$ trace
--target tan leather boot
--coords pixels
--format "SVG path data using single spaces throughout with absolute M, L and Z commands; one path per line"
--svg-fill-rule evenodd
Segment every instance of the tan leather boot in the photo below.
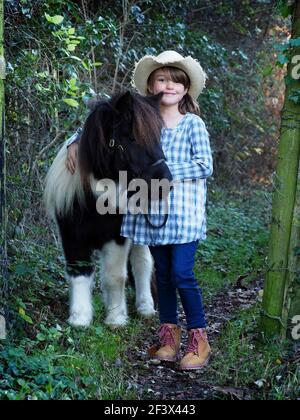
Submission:
M 181 328 L 174 324 L 162 324 L 159 329 L 159 336 L 161 347 L 156 351 L 152 353 L 152 358 L 157 360 L 175 362 L 179 357 L 180 348 L 181 344 Z
M 208 342 L 207 335 L 205 329 L 199 329 L 193 329 L 188 331 L 189 337 L 189 341 L 187 350 L 185 355 L 180 363 L 180 370 L 193 370 L 200 369 L 205 366 L 206 366 L 210 358 L 211 350 L 210 346 Z

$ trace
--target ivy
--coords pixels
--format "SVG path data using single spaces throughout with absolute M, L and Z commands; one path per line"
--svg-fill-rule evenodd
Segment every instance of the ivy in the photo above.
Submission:
M 293 14 L 294 7 L 295 5 L 295 1 L 293 0 L 278 0 L 277 3 L 277 9 L 282 16 L 282 17 L 287 18 L 291 15 Z
M 49 23 L 53 23 L 55 25 L 59 25 L 63 22 L 64 18 L 64 17 L 59 15 L 51 16 L 46 13 L 45 14 L 46 19 Z
M 288 99 L 294 103 L 298 105 L 300 105 L 300 90 L 297 90 L 293 92 L 293 94 L 288 96 Z

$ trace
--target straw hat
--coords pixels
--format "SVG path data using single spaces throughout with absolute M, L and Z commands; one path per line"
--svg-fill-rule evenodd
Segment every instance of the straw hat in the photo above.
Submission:
M 190 56 L 184 57 L 174 51 L 165 51 L 156 56 L 147 55 L 137 62 L 133 73 L 132 84 L 138 90 L 140 94 L 145 95 L 147 94 L 147 81 L 151 73 L 159 68 L 166 66 L 175 67 L 184 71 L 188 76 L 190 80 L 190 86 L 188 93 L 196 100 L 204 88 L 207 77 L 207 75 L 202 68 L 198 61 Z

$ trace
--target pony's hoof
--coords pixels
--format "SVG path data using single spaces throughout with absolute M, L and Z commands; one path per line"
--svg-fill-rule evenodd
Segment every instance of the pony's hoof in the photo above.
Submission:
M 119 316 L 114 318 L 110 316 L 107 317 L 104 321 L 105 324 L 111 329 L 116 329 L 124 327 L 127 323 L 128 318 L 126 317 L 128 316 L 121 315 Z
M 137 308 L 137 312 L 141 317 L 146 318 L 151 318 L 155 316 L 157 312 L 155 310 L 152 305 L 147 305 L 143 304 Z
M 74 313 L 75 314 L 71 314 L 67 322 L 73 327 L 78 327 L 87 328 L 91 325 L 92 319 L 93 318 L 89 316 L 85 316 Z

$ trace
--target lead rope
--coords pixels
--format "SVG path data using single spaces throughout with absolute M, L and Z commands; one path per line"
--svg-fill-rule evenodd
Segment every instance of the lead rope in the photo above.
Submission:
M 152 228 L 157 229 L 163 228 L 166 224 L 168 220 L 169 215 L 167 212 L 164 216 L 164 220 L 162 224 L 158 225 L 153 224 L 149 217 L 149 212 L 151 205 L 150 203 L 148 206 L 148 213 L 144 215 L 148 224 L 149 224 Z

